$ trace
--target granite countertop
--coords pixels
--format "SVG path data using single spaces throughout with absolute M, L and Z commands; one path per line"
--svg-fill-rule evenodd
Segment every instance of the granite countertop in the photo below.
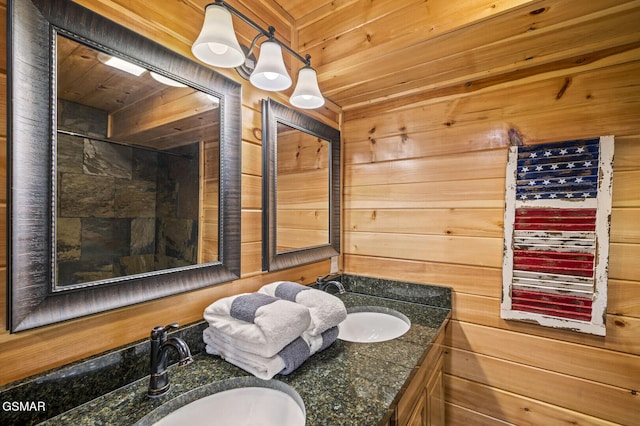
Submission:
M 297 391 L 305 404 L 308 425 L 382 425 L 387 422 L 415 368 L 425 357 L 433 340 L 449 318 L 451 309 L 370 295 L 349 292 L 339 296 L 347 307 L 360 306 L 382 306 L 399 311 L 411 320 L 410 330 L 404 335 L 391 341 L 367 344 L 346 342 L 339 339 L 327 349 L 310 357 L 304 364 L 288 376 L 276 375 L 274 379 L 287 384 Z M 103 425 L 134 424 L 160 406 L 175 399 L 183 393 L 214 382 L 247 375 L 249 374 L 217 357 L 204 353 L 194 357 L 195 362 L 183 367 L 171 366 L 169 370 L 171 389 L 167 394 L 153 400 L 146 396 L 148 377 L 136 381 L 57 416 L 43 423 L 49 425 Z

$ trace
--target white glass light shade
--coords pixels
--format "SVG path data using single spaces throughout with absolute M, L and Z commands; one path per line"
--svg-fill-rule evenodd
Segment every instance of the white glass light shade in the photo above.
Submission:
M 250 77 L 251 83 L 256 87 L 264 90 L 273 91 L 285 90 L 291 86 L 292 81 L 287 72 L 283 59 L 281 46 L 275 42 L 267 41 L 261 44 L 259 57 L 255 68 Z
M 290 103 L 297 108 L 309 109 L 317 108 L 324 105 L 324 99 L 321 93 L 318 85 L 316 72 L 312 67 L 307 66 L 300 69 L 296 86 L 294 91 L 290 99 Z
M 204 62 L 217 67 L 230 68 L 236 67 L 244 63 L 245 57 L 236 37 L 233 26 L 231 13 L 227 9 L 222 6 L 212 4 L 207 6 L 205 13 L 205 17 L 202 29 L 192 48 L 194 56 Z

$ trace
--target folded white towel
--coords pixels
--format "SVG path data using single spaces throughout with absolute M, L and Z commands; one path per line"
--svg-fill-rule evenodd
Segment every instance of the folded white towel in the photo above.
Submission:
M 307 331 L 311 335 L 319 335 L 346 319 L 347 312 L 343 302 L 337 297 L 326 292 L 289 281 L 281 281 L 265 285 L 258 292 L 298 303 L 308 308 L 311 316 L 311 323 Z
M 296 369 L 306 361 L 310 356 L 309 347 L 306 341 L 299 337 L 287 345 L 277 354 L 271 357 L 266 357 L 243 351 L 235 347 L 233 340 L 216 330 L 209 327 L 203 331 L 203 339 L 206 345 L 205 348 L 206 352 L 213 355 L 218 355 L 226 361 L 237 366 L 259 378 L 266 380 L 270 379 L 277 374 L 287 375 Z
M 310 314 L 309 309 L 302 305 L 285 300 L 258 293 L 245 293 L 220 299 L 207 307 L 204 312 L 204 318 L 210 326 L 233 339 L 234 346 L 241 350 L 265 357 L 273 357 L 287 345 L 300 336 L 310 325 Z
M 268 380 L 279 374 L 285 375 L 289 374 L 301 365 L 308 357 L 329 347 L 337 338 L 339 328 L 333 327 L 320 335 L 312 336 L 305 333 L 302 337 L 296 339 L 284 348 L 277 354 L 271 357 L 264 357 L 238 349 L 230 338 L 212 327 L 209 327 L 203 331 L 203 337 L 206 353 L 214 355 L 218 355 L 226 361 L 248 372 L 261 379 Z

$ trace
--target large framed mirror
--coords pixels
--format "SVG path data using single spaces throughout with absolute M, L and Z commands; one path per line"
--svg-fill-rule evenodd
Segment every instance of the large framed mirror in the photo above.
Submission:
M 324 123 L 268 98 L 262 102 L 263 126 L 263 270 L 273 271 L 322 260 L 338 255 L 340 251 L 340 132 Z
M 9 2 L 8 143 L 8 329 L 16 332 L 230 281 L 240 276 L 241 86 L 233 81 L 83 7 L 67 0 L 22 0 Z

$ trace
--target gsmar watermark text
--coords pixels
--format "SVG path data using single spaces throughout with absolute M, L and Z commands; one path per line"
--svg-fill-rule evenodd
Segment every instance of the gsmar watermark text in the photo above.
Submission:
M 46 411 L 46 403 L 43 401 L 2 401 L 2 411 L 9 412 L 9 411 L 20 412 L 42 411 Z

